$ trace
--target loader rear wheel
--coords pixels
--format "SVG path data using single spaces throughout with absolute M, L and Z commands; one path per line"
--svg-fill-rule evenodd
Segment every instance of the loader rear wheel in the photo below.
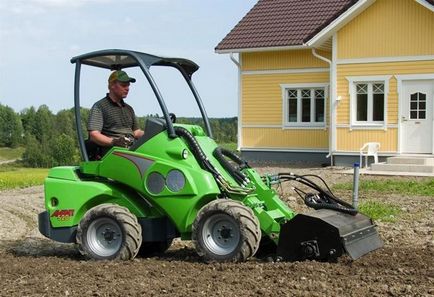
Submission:
M 192 237 L 197 253 L 207 261 L 230 262 L 241 262 L 246 260 L 254 255 L 258 249 L 261 237 L 261 233 L 259 221 L 253 213 L 251 209 L 236 201 L 219 199 L 211 202 L 206 205 L 200 210 L 192 227 Z
M 101 204 L 89 210 L 82 219 L 78 225 L 76 238 L 80 253 L 91 259 L 100 260 L 129 260 L 134 258 L 137 254 L 141 245 L 142 238 L 141 231 L 141 227 L 137 220 L 136 216 L 131 213 L 127 208 L 112 204 Z

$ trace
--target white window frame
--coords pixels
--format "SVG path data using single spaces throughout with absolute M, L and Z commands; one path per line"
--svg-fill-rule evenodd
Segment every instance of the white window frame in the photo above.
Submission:
M 389 82 L 391 75 L 385 76 L 352 76 L 346 77 L 349 83 L 350 116 L 350 130 L 359 128 L 382 129 L 387 130 L 387 108 L 388 104 Z M 357 121 L 357 93 L 356 84 L 370 84 L 372 85 L 376 83 L 380 83 L 384 84 L 384 112 L 383 121 L 373 121 L 369 119 L 372 119 L 373 109 L 373 98 L 372 93 L 368 95 L 368 121 Z
M 327 123 L 327 113 L 326 113 L 329 100 L 329 95 L 328 97 L 329 89 L 328 91 L 329 83 L 306 83 L 304 84 L 281 84 L 282 98 L 283 102 L 282 117 L 283 128 L 303 128 L 307 129 L 312 128 L 325 128 Z M 312 92 L 312 89 L 324 89 L 324 122 L 313 122 L 315 117 L 314 110 L 315 106 L 311 96 L 311 122 L 301 122 L 301 98 L 298 98 L 297 105 L 297 114 L 298 122 L 288 122 L 288 89 L 310 89 Z

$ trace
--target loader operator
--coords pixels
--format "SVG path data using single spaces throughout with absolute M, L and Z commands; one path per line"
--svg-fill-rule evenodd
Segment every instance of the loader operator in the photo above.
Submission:
M 98 154 L 102 157 L 112 146 L 129 147 L 135 139 L 137 139 L 144 134 L 143 130 L 139 129 L 138 123 L 133 108 L 123 101 L 127 96 L 129 91 L 130 83 L 134 83 L 136 80 L 123 71 L 118 70 L 111 73 L 108 79 L 108 85 L 109 93 L 102 99 L 96 102 L 91 109 L 88 122 L 89 139 L 92 144 L 100 147 Z

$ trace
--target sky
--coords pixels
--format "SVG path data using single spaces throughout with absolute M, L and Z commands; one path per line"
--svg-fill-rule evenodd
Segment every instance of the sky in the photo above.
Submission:
M 47 105 L 54 113 L 73 106 L 74 65 L 69 62 L 72 57 L 97 50 L 108 49 L 129 49 L 161 56 L 187 58 L 198 64 L 200 68 L 193 76 L 193 80 L 210 117 L 232 117 L 238 115 L 238 69 L 227 54 L 218 54 L 213 50 L 216 46 L 254 5 L 258 0 L 61 0 L 0 0 L 0 104 L 9 106 L 18 112 L 31 106 L 38 107 L 43 104 Z M 153 67 L 151 72 L 160 88 L 169 110 L 178 116 L 200 116 L 195 103 L 180 75 L 170 68 L 164 67 Z M 127 102 L 133 106 L 138 116 L 161 113 L 154 96 L 146 82 L 142 73 L 137 69 L 127 69 L 128 74 L 137 79 L 137 83 L 131 85 Z M 83 65 L 82 74 L 81 106 L 89 108 L 106 94 L 109 71 Z

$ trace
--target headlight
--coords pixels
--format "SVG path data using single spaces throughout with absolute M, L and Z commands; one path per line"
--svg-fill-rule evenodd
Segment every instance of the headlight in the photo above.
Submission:
M 157 172 L 151 172 L 147 178 L 146 182 L 146 186 L 149 192 L 153 194 L 158 194 L 163 190 L 165 183 L 164 177 L 159 173 Z
M 169 172 L 166 179 L 166 184 L 169 190 L 173 192 L 177 192 L 183 189 L 185 185 L 185 178 L 183 174 L 180 170 L 174 169 Z

